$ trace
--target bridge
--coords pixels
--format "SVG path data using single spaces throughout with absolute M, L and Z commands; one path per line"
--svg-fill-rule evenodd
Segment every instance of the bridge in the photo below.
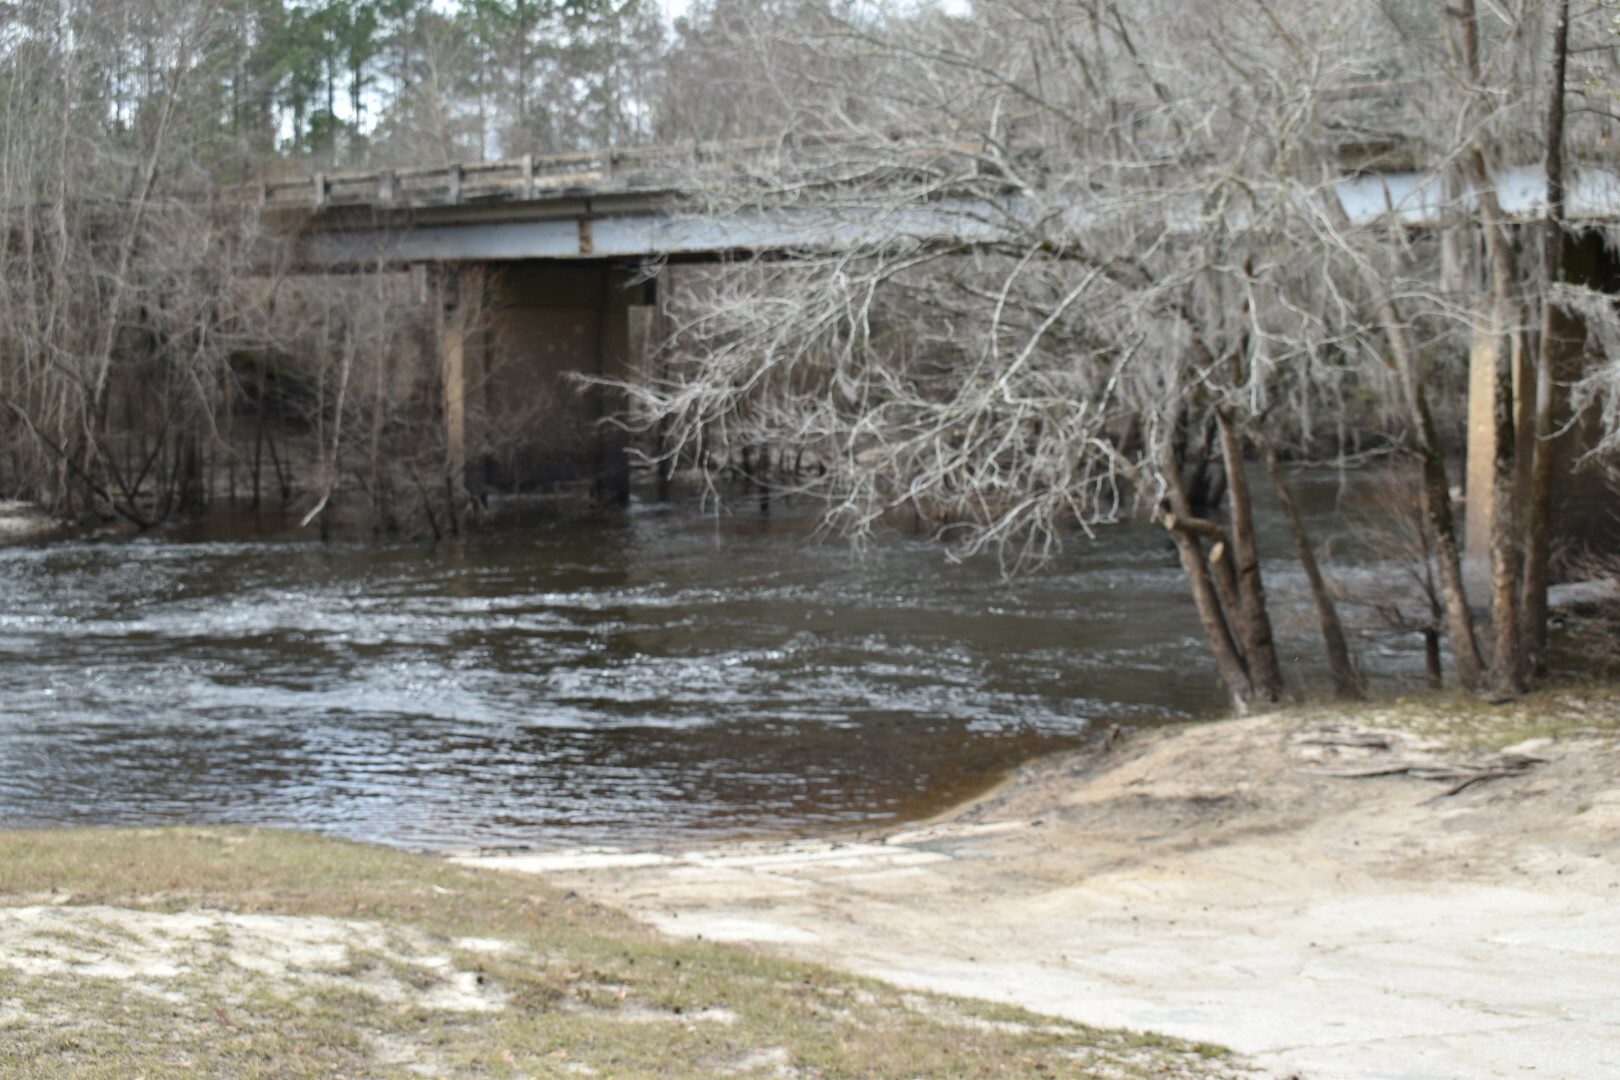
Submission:
M 753 170 L 790 171 L 799 180 L 831 175 L 842 163 L 841 155 L 867 148 L 850 137 L 820 135 L 794 138 L 737 140 L 705 147 L 651 146 L 404 169 L 330 174 L 238 185 L 221 192 L 228 201 L 258 206 L 272 224 L 293 237 L 295 263 L 313 270 L 421 263 L 615 259 L 706 259 L 773 251 L 842 249 L 891 238 L 930 241 L 993 240 L 1029 218 L 1028 200 L 1019 196 L 942 198 L 911 207 L 784 206 L 713 216 L 692 212 L 693 199 L 718 182 L 733 181 Z M 1391 218 L 1410 227 L 1436 227 L 1469 196 L 1451 197 L 1437 176 L 1414 169 L 1351 172 L 1332 185 L 1352 224 L 1369 226 Z M 1570 220 L 1594 222 L 1620 220 L 1620 174 L 1586 168 L 1567 181 L 1566 214 Z M 1524 221 L 1540 216 L 1545 200 L 1545 177 L 1538 166 L 1508 168 L 1496 177 L 1496 194 L 1505 214 Z M 1081 218 L 1089 212 L 1078 197 L 1071 212 Z
M 486 402 L 505 394 L 556 393 L 570 372 L 625 376 L 647 352 L 655 300 L 645 267 L 659 262 L 708 261 L 773 252 L 829 251 L 898 240 L 948 244 L 1015 237 L 1033 216 L 1027 196 L 947 196 L 922 205 L 761 206 L 717 216 L 692 210 L 708 189 L 760 172 L 834 184 L 850 162 L 871 151 L 871 143 L 832 133 L 697 146 L 652 146 L 392 170 L 330 174 L 241 185 L 222 192 L 227 201 L 257 206 L 267 224 L 290 241 L 293 264 L 311 272 L 434 266 L 444 311 L 440 348 L 451 473 L 467 477 L 467 399 L 481 386 Z M 1436 227 L 1473 201 L 1470 194 L 1451 195 L 1437 175 L 1419 170 L 1348 170 L 1332 187 L 1352 224 Z M 580 407 L 557 408 L 543 426 L 591 430 L 588 452 L 544 450 L 528 473 L 503 478 L 512 484 L 567 473 L 590 476 L 600 497 L 626 501 L 631 480 L 623 433 L 600 422 L 617 404 L 598 390 Z M 1476 351 L 1470 377 L 1468 489 L 1489 493 L 1495 440 L 1493 359 Z M 1620 220 L 1620 175 L 1588 167 L 1566 179 L 1566 218 L 1591 224 Z M 468 350 L 473 287 L 489 294 L 489 347 L 525 357 L 527 375 L 491 394 L 485 366 Z M 1544 213 L 1546 182 L 1539 165 L 1506 169 L 1495 177 L 1497 200 L 1509 218 L 1531 221 Z M 1489 510 L 1468 514 L 1469 549 L 1477 554 L 1488 548 Z M 1079 222 L 1098 211 L 1079 196 L 1066 212 Z M 491 270 L 477 281 L 466 270 Z

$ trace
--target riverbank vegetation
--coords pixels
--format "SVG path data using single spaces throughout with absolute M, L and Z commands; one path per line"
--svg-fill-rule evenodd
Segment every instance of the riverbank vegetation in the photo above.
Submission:
M 900 991 L 876 982 L 729 946 L 664 940 L 627 918 L 528 878 L 454 866 L 438 859 L 295 833 L 231 828 L 0 831 L 0 1069 L 14 1077 L 254 1076 L 487 1077 L 786 1075 L 865 1078 L 1067 1076 L 1223 1078 L 1237 1073 L 1214 1046 L 1085 1027 L 1002 1006 Z
M 138 529 L 223 508 L 292 512 L 296 519 L 409 535 L 450 535 L 480 508 L 450 476 L 438 350 L 449 285 L 423 267 L 328 277 L 292 275 L 285 234 L 267 226 L 255 204 L 221 196 L 221 186 L 365 167 L 428 165 L 646 141 L 659 133 L 653 105 L 665 33 L 656 5 L 595 0 L 557 4 L 521 0 L 455 5 L 365 0 L 220 4 L 183 0 L 26 0 L 0 11 L 0 377 L 0 492 L 76 521 L 121 520 Z M 496 460 L 532 433 L 488 426 L 468 451 Z M 460 311 L 470 334 L 479 333 L 477 304 Z

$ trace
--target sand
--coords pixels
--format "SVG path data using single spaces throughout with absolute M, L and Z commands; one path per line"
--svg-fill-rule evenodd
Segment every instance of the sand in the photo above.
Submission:
M 995 794 L 925 826 L 848 837 L 638 851 L 610 849 L 468 857 L 476 864 L 535 874 L 642 918 L 671 934 L 750 943 L 911 986 L 1001 1000 L 1090 1023 L 1125 1026 L 1221 1043 L 1241 1053 L 1261 1076 L 1310 1080 L 1534 1077 L 1579 1080 L 1620 1077 L 1620 745 L 1608 734 L 1528 742 L 1497 755 L 1469 754 L 1354 716 L 1315 712 L 1221 722 L 1147 736 L 1105 753 L 1074 754 L 1027 767 Z

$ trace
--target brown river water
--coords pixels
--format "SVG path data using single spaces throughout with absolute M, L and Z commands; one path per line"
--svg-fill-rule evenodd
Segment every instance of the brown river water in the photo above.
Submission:
M 196 539 L 185 531 L 137 538 L 59 540 L 0 549 L 0 825 L 229 822 L 293 826 L 416 848 L 541 847 L 824 832 L 921 818 L 984 789 L 1018 762 L 1076 745 L 1111 724 L 1151 724 L 1219 709 L 1221 699 L 1174 554 L 1158 530 L 1139 524 L 1075 539 L 1050 567 L 1009 581 L 990 558 L 951 564 L 933 542 L 896 535 L 857 554 L 842 542 L 813 538 L 809 513 L 788 508 L 716 517 L 689 506 L 639 505 L 624 513 L 585 512 L 536 501 L 517 505 L 510 522 L 465 542 L 429 544 L 323 543 L 300 536 Z M 1280 634 L 1303 679 L 1320 679 L 1306 619 Z M 1406 644 L 1386 650 L 1385 666 L 1410 669 L 1415 654 Z

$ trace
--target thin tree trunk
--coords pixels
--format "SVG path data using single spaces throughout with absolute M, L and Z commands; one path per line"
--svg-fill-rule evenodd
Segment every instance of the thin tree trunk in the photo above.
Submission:
M 285 511 L 292 494 L 292 483 L 291 462 L 284 466 L 276 446 L 273 432 L 267 431 L 265 441 L 270 453 L 273 470 L 275 472 L 282 510 Z
M 1418 434 L 1418 453 L 1422 466 L 1422 494 L 1426 519 L 1435 544 L 1446 623 L 1459 683 L 1468 691 L 1478 690 L 1483 680 L 1482 666 L 1462 574 L 1460 546 L 1450 505 L 1449 485 L 1432 413 L 1417 376 L 1413 350 L 1394 300 L 1384 299 L 1384 329 Z
M 392 531 L 393 524 L 382 452 L 382 436 L 384 411 L 387 386 L 387 358 L 390 354 L 388 349 L 381 349 L 373 358 L 374 377 L 372 391 L 373 395 L 369 441 L 370 447 L 370 479 L 374 509 L 379 527 Z
M 1226 620 L 1198 539 L 1189 533 L 1173 528 L 1169 530 L 1191 588 L 1202 626 L 1216 662 L 1217 670 L 1235 713 L 1240 716 L 1248 714 L 1259 699 L 1245 663 L 1238 651 Z
M 1171 511 L 1163 520 L 1177 549 L 1179 559 L 1190 586 L 1201 623 L 1216 663 L 1217 670 L 1234 712 L 1240 716 L 1249 713 L 1259 698 L 1245 661 L 1234 639 L 1203 552 L 1201 538 L 1188 525 L 1193 521 L 1170 436 L 1160 438 L 1161 470 L 1164 474 Z M 1218 537 L 1220 529 L 1210 526 Z
M 1545 674 L 1548 618 L 1547 593 L 1550 574 L 1550 531 L 1553 443 L 1560 406 L 1555 368 L 1558 362 L 1561 324 L 1553 294 L 1562 277 L 1564 237 L 1562 222 L 1564 204 L 1563 147 L 1568 46 L 1568 0 L 1558 0 L 1554 22 L 1553 61 L 1546 127 L 1545 167 L 1547 188 L 1546 214 L 1541 227 L 1542 288 L 1540 329 L 1535 374 L 1534 435 L 1526 506 L 1523 590 L 1519 613 L 1521 647 L 1527 669 L 1534 675 Z
M 1226 409 L 1216 409 L 1216 415 L 1227 482 L 1231 542 L 1229 548 L 1234 570 L 1238 597 L 1237 625 L 1255 689 L 1265 700 L 1276 701 L 1282 696 L 1283 683 L 1265 597 L 1253 521 L 1251 500 L 1243 460 L 1242 439 Z
M 1247 650 L 1247 640 L 1239 625 L 1242 607 L 1234 558 L 1225 532 L 1215 525 L 1209 548 L 1204 557 L 1224 613 L 1227 624 L 1232 631 L 1240 653 L 1250 674 L 1251 682 L 1258 682 L 1253 677 L 1253 665 Z M 1179 531 L 1191 531 L 1188 527 L 1194 523 L 1176 519 L 1180 526 Z M 1214 525 L 1206 520 L 1195 522 L 1199 525 Z
M 1298 556 L 1308 580 L 1318 614 L 1319 625 L 1337 696 L 1346 700 L 1359 700 L 1365 697 L 1364 681 L 1352 661 L 1341 622 L 1280 463 L 1274 445 L 1267 434 L 1256 425 L 1250 435 L 1259 450 L 1293 538 Z
M 257 513 L 261 508 L 262 459 L 265 421 L 264 415 L 265 407 L 265 380 L 262 366 L 258 373 L 258 388 L 256 405 L 255 434 L 252 473 L 252 509 Z

